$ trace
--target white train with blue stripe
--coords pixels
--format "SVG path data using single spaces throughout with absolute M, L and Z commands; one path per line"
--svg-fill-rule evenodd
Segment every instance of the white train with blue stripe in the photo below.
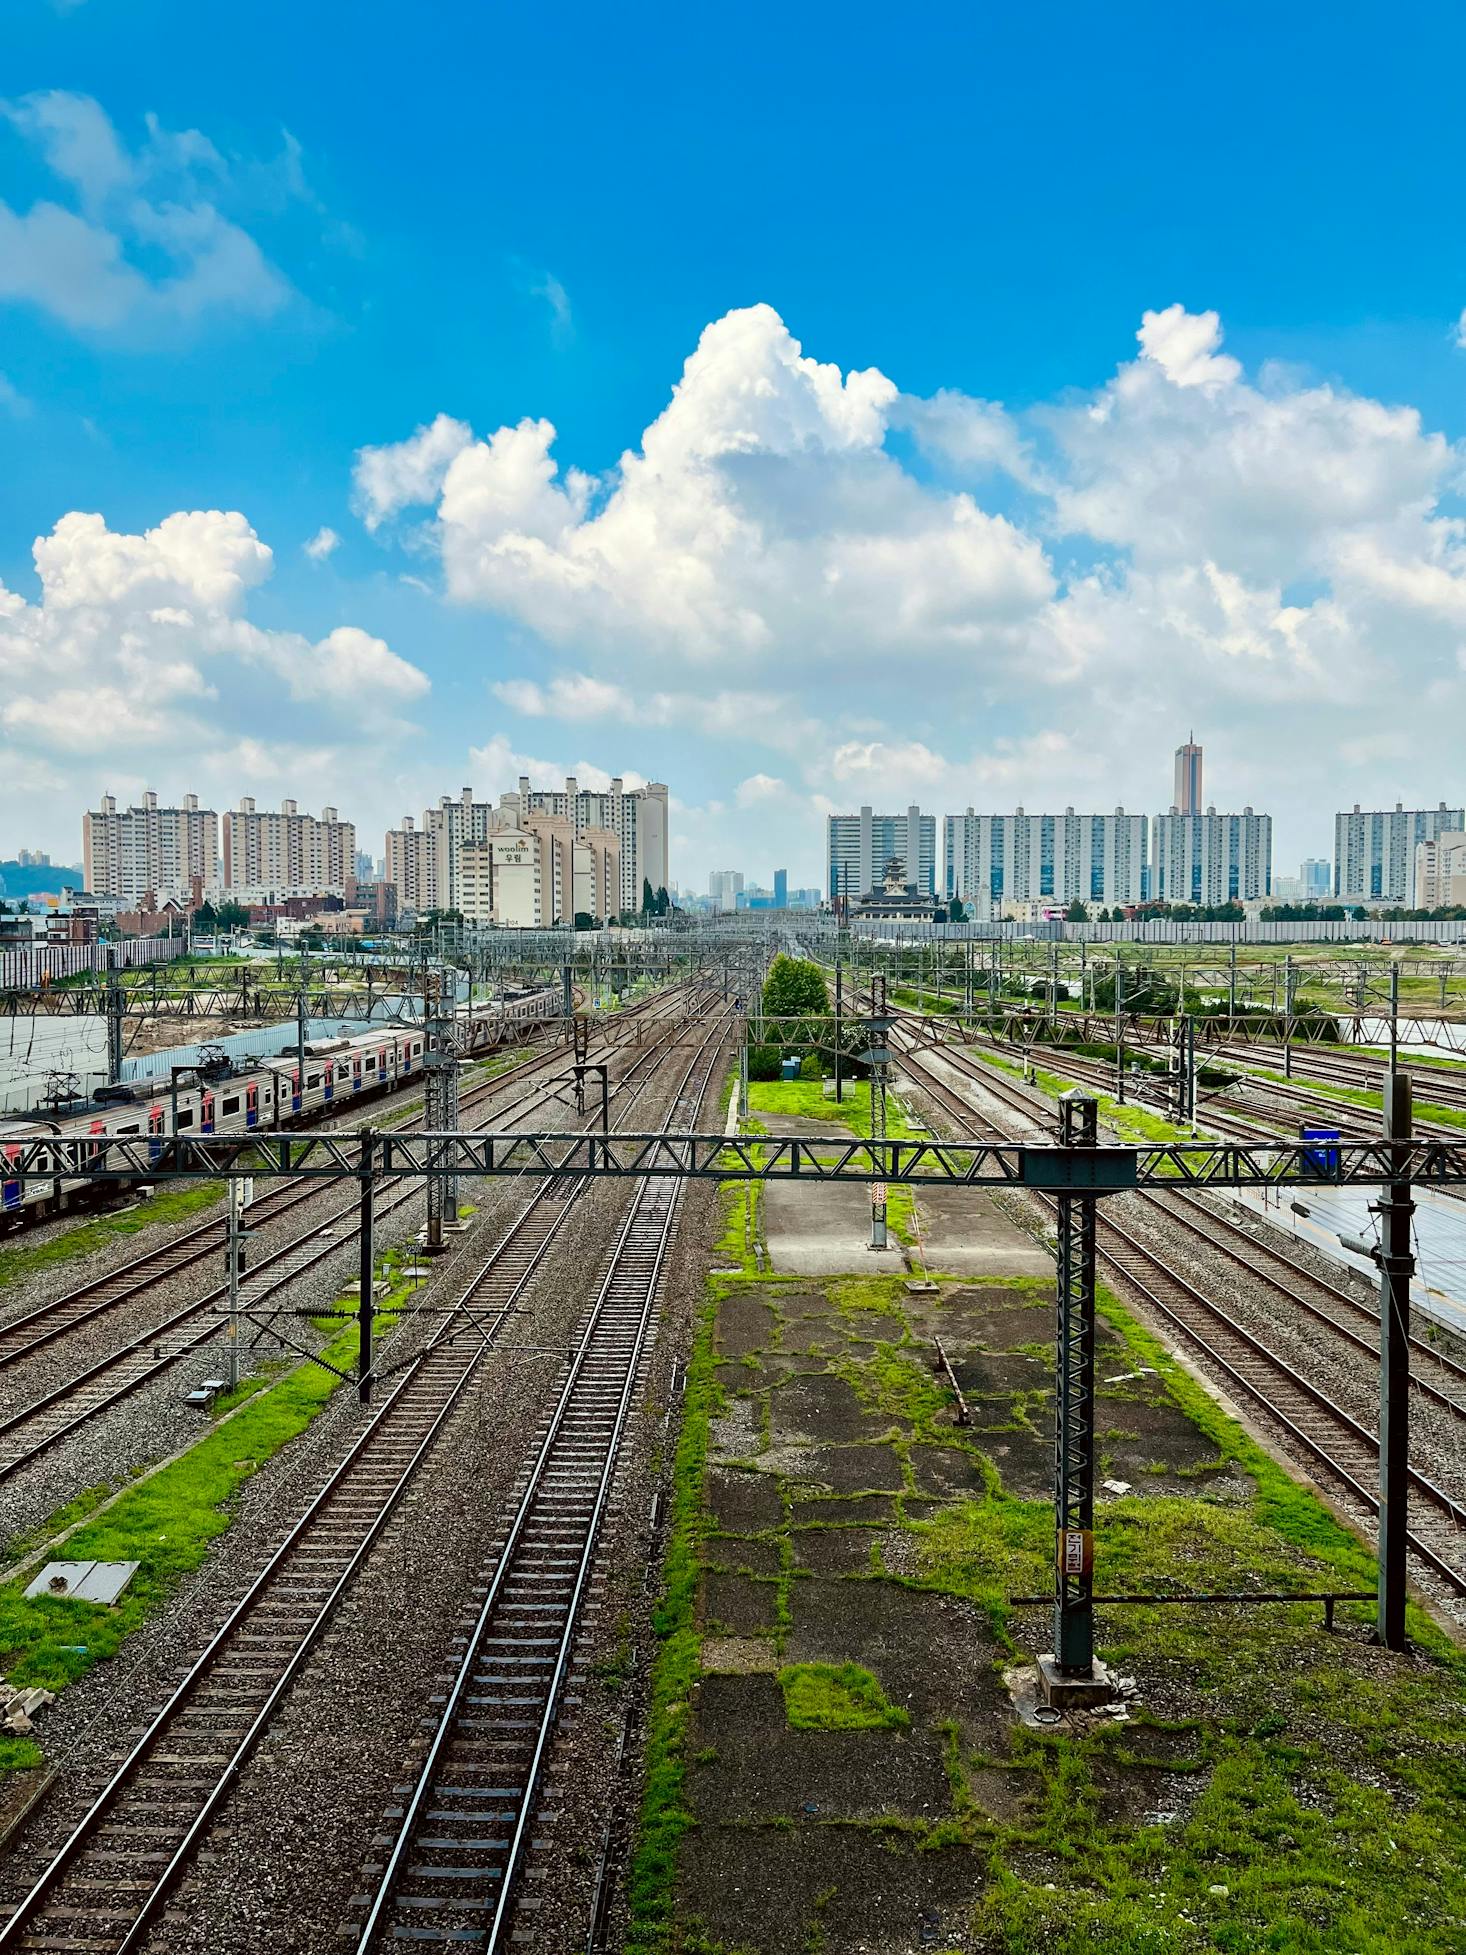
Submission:
M 46 1129 L 70 1140 L 106 1136 L 148 1137 L 151 1158 L 161 1160 L 172 1129 L 176 1103 L 177 1132 L 194 1137 L 281 1128 L 320 1118 L 351 1103 L 413 1084 L 422 1070 L 425 1036 L 422 1026 L 395 1023 L 307 1046 L 303 1069 L 294 1048 L 217 1080 L 183 1075 L 174 1094 L 165 1081 L 136 1081 L 124 1088 L 104 1089 L 104 1101 L 75 1114 L 0 1121 L 0 1231 L 16 1228 L 119 1188 L 116 1182 L 101 1184 L 78 1178 L 23 1182 L 6 1176 L 5 1167 L 20 1156 L 18 1137 Z M 458 1008 L 458 1049 L 465 1059 L 506 1043 L 520 1027 L 527 1028 L 562 1015 L 561 992 L 538 988 L 514 997 Z

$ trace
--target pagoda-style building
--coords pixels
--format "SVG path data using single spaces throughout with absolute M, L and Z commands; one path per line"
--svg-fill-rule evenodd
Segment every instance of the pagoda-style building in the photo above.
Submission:
M 881 887 L 868 892 L 851 903 L 849 912 L 852 920 L 883 922 L 934 922 L 938 907 L 935 898 L 919 893 L 915 883 L 906 881 L 905 866 L 901 858 L 892 855 L 886 862 Z

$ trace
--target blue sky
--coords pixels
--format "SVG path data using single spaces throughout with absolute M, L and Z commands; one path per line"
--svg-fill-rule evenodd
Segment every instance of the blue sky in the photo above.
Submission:
M 1280 869 L 1329 848 L 1335 806 L 1460 798 L 1466 551 L 1459 528 L 1466 274 L 1456 183 L 1463 18 L 1444 7 L 1228 7 L 1191 21 L 1170 7 L 699 10 L 272 4 L 221 16 L 166 0 L 12 0 L 0 88 L 0 855 L 27 844 L 75 854 L 81 808 L 104 789 L 337 801 L 377 852 L 384 823 L 466 783 L 495 795 L 519 772 L 615 771 L 667 779 L 675 798 L 673 876 L 700 885 L 715 865 L 817 882 L 828 806 L 1162 807 L 1171 749 L 1193 724 L 1207 751 L 1207 798 L 1273 809 Z

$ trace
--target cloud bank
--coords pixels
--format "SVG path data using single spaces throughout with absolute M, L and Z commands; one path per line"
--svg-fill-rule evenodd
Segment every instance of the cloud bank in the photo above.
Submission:
M 1143 314 L 1133 352 L 1101 387 L 1021 412 L 952 390 L 915 398 L 877 368 L 847 371 L 809 356 L 769 305 L 732 311 L 705 328 L 663 410 L 611 470 L 596 476 L 561 456 L 555 426 L 532 416 L 481 435 L 444 412 L 401 442 L 361 451 L 356 470 L 357 505 L 384 540 L 397 529 L 436 556 L 445 599 L 498 614 L 542 648 L 529 673 L 491 678 L 498 701 L 524 717 L 717 732 L 717 701 L 736 700 L 742 740 L 795 750 L 810 817 L 827 798 L 987 800 L 1160 807 L 1168 798 L 1168 752 L 1193 724 L 1209 746 L 1209 783 L 1228 806 L 1250 801 L 1316 824 L 1306 846 L 1327 847 L 1327 814 L 1355 799 L 1457 796 L 1460 765 L 1449 729 L 1466 702 L 1466 526 L 1454 512 L 1462 454 L 1417 413 L 1281 367 L 1251 373 L 1225 347 L 1218 314 L 1170 304 Z M 1402 775 L 1399 741 L 1360 740 L 1364 715 L 1411 721 L 1414 767 Z

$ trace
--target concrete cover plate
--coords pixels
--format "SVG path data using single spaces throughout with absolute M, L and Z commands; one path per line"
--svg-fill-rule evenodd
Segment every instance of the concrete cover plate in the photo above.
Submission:
M 48 1563 L 25 1590 L 26 1597 L 52 1596 L 104 1605 L 114 1604 L 140 1566 L 138 1561 L 113 1562 L 83 1561 L 75 1562 L 56 1561 Z

